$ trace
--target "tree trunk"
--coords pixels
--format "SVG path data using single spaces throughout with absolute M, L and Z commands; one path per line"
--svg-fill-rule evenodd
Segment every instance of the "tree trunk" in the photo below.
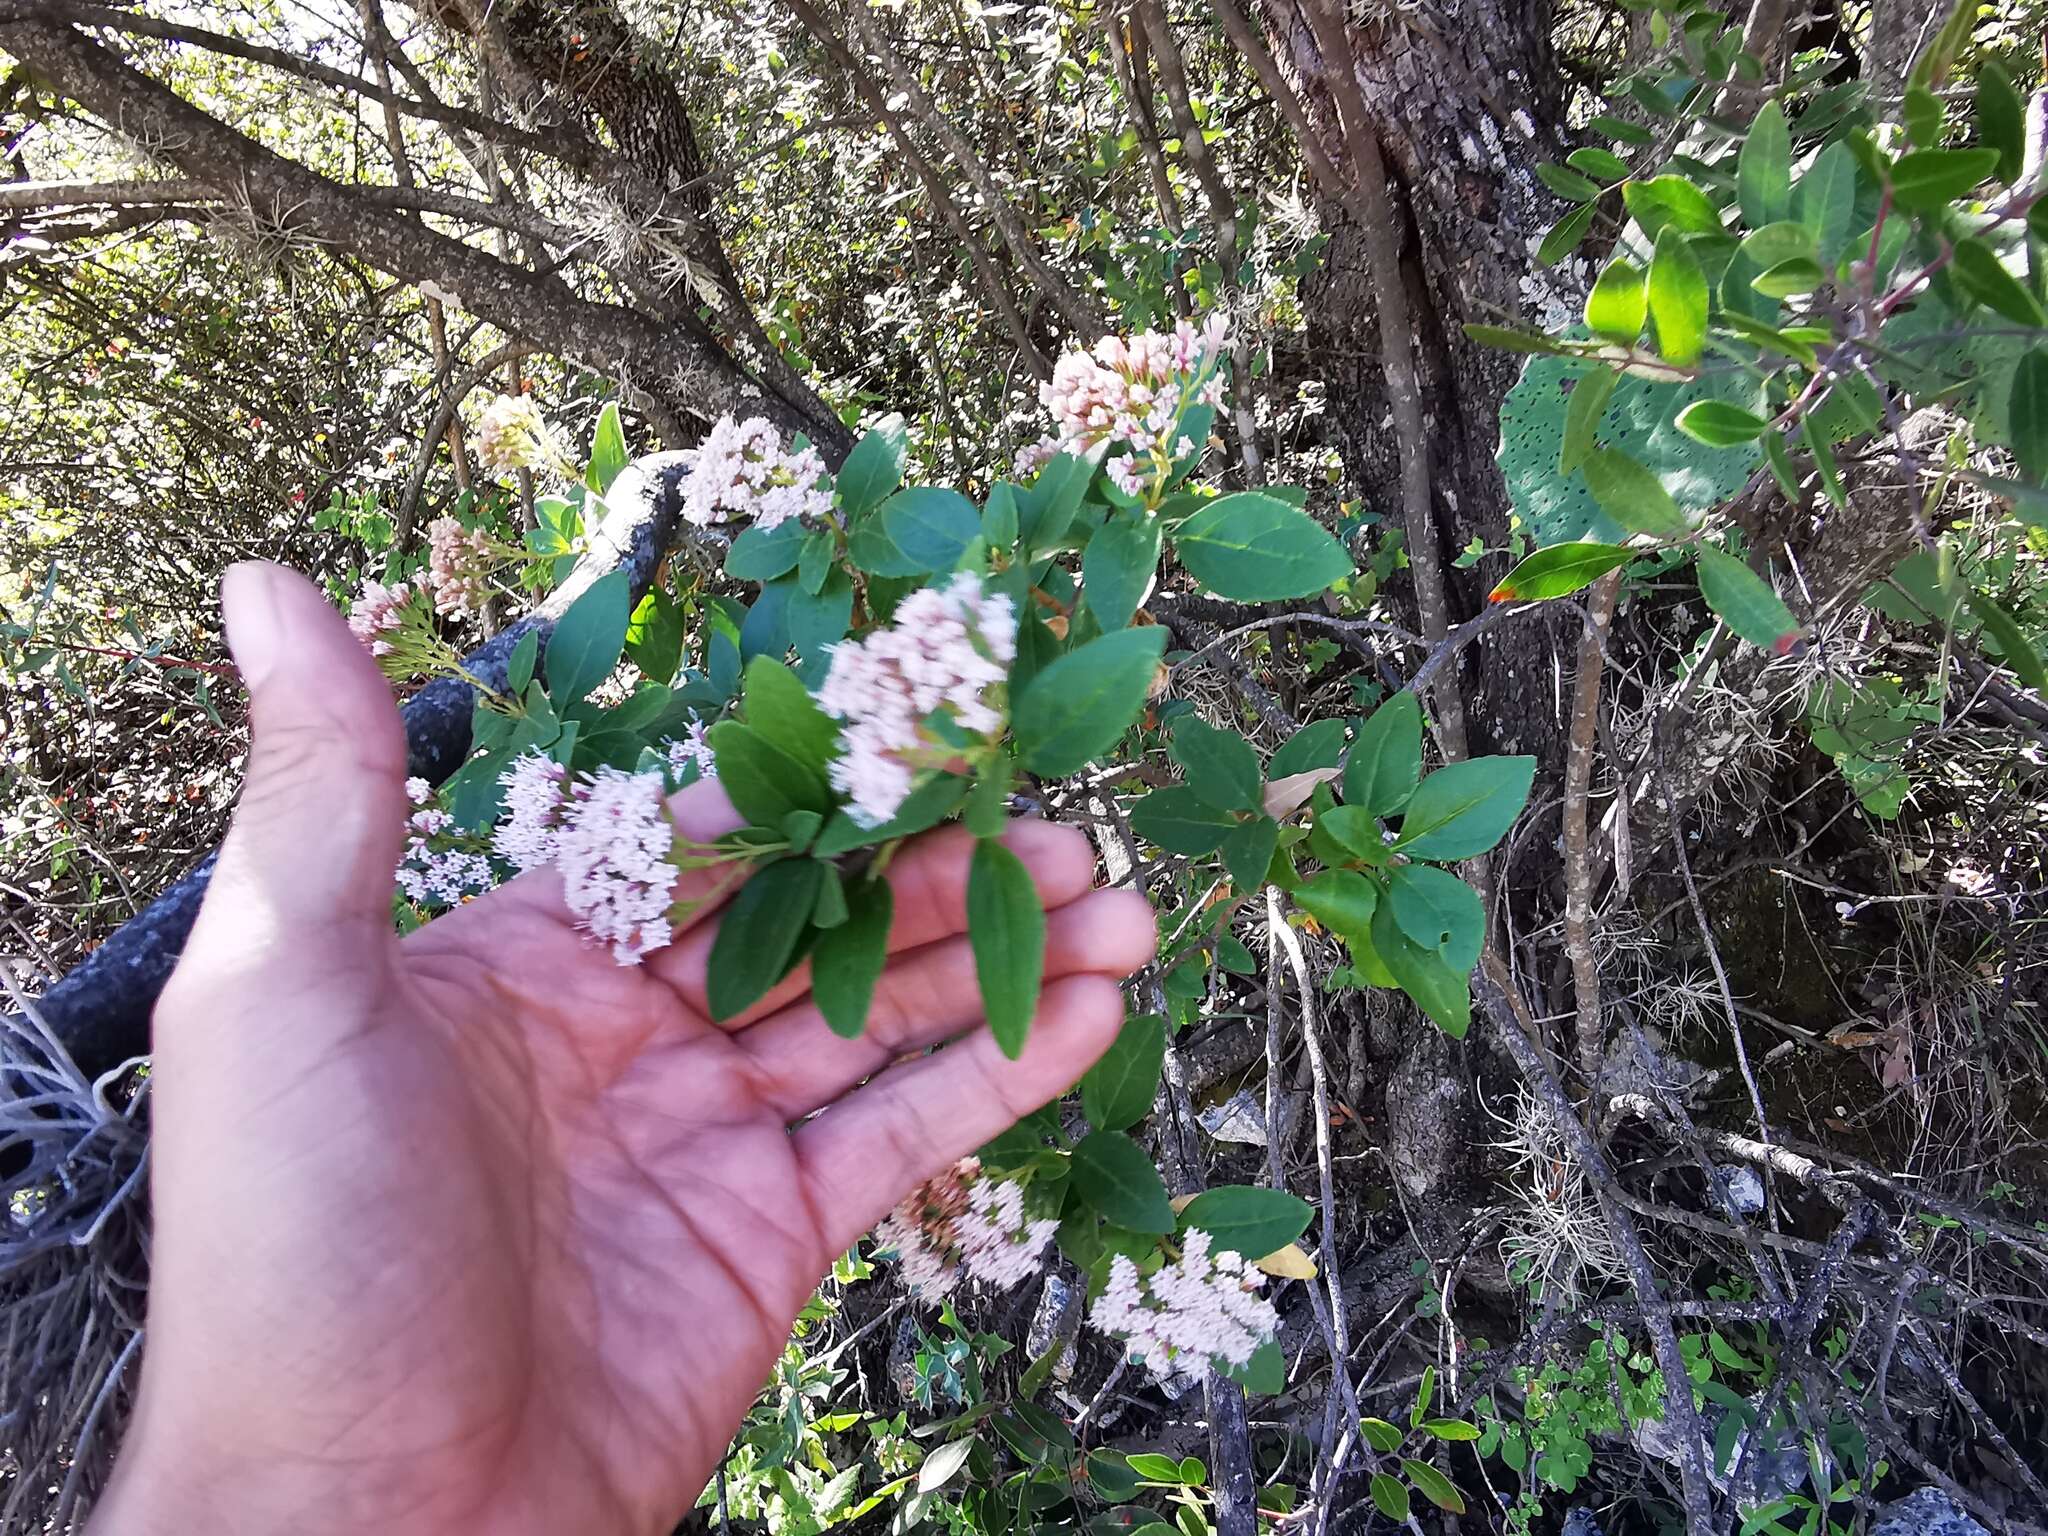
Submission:
M 1532 249 L 1563 208 L 1532 174 L 1536 161 L 1563 157 L 1557 77 L 1548 52 L 1549 5 L 1516 6 L 1499 0 L 1455 0 L 1437 23 L 1392 13 L 1344 24 L 1356 77 L 1385 164 L 1388 198 L 1396 221 L 1424 411 L 1437 550 L 1445 575 L 1452 624 L 1478 613 L 1512 557 L 1494 554 L 1462 572 L 1450 564 L 1475 538 L 1495 551 L 1506 545 L 1509 526 L 1505 489 L 1495 463 L 1500 402 L 1519 372 L 1520 357 L 1470 342 L 1459 328 L 1466 322 L 1552 324 L 1577 317 L 1590 271 L 1574 260 L 1549 270 L 1534 266 Z M 1382 365 L 1378 315 L 1364 232 L 1344 200 L 1325 194 L 1319 210 L 1331 240 L 1307 305 L 1311 346 L 1324 363 L 1342 457 L 1367 506 L 1399 526 L 1401 465 Z M 1562 762 L 1563 721 L 1553 666 L 1569 617 L 1531 616 L 1499 628 L 1463 652 L 1459 674 L 1467 703 L 1471 752 L 1531 752 L 1551 771 Z M 1285 0 L 1272 0 L 1263 17 L 1276 51 L 1321 123 L 1334 125 L 1329 72 L 1343 63 L 1325 57 L 1302 13 Z

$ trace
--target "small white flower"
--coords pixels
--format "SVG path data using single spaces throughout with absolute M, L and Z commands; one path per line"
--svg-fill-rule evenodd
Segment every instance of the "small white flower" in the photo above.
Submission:
M 500 395 L 487 407 L 479 423 L 475 444 L 478 457 L 486 468 L 500 473 L 544 467 L 550 462 L 551 447 L 546 427 L 537 407 L 525 396 Z
M 921 1300 L 936 1301 L 951 1293 L 964 1278 L 971 1277 L 1005 1290 L 1036 1272 L 1058 1227 L 1057 1219 L 1028 1220 L 1024 1211 L 1022 1185 L 984 1175 L 979 1161 L 970 1156 L 908 1195 L 874 1231 L 878 1245 L 896 1252 L 901 1279 Z
M 405 781 L 405 791 L 410 802 L 417 806 L 427 804 L 433 797 L 433 786 L 423 777 L 411 777 Z
M 924 722 L 942 711 L 963 731 L 987 736 L 1000 730 L 1005 718 L 987 694 L 1006 679 L 1015 654 L 1017 617 L 1009 597 L 984 591 L 979 577 L 963 572 L 945 586 L 924 588 L 902 601 L 889 628 L 831 648 L 831 665 L 817 700 L 826 712 L 848 723 L 841 731 L 840 753 L 827 768 L 832 784 L 852 802 L 852 816 L 870 826 L 889 820 L 910 792 L 917 775 L 943 747 Z
M 729 415 L 719 418 L 694 453 L 681 510 L 687 521 L 702 528 L 725 519 L 751 519 L 758 527 L 769 530 L 793 518 L 824 519 L 833 506 L 833 493 L 822 456 L 810 445 L 785 452 L 774 426 L 760 416 L 741 422 Z
M 519 756 L 499 777 L 504 808 L 493 834 L 493 851 L 521 872 L 552 862 L 566 804 L 566 769 L 536 749 Z
M 1142 1278 L 1133 1262 L 1121 1253 L 1113 1258 L 1107 1286 L 1091 1308 L 1090 1320 L 1097 1329 L 1127 1341 L 1131 1357 L 1165 1379 L 1217 1358 L 1242 1367 L 1260 1345 L 1278 1334 L 1278 1312 L 1259 1292 L 1265 1277 L 1233 1251 L 1210 1257 L 1211 1235 L 1196 1228 L 1186 1232 L 1180 1260 Z
M 670 860 L 675 833 L 666 808 L 664 776 L 659 771 L 635 774 L 607 766 L 574 787 L 554 841 L 554 862 L 563 876 L 565 901 L 582 929 L 609 946 L 619 965 L 637 965 L 646 954 L 667 945 L 674 937 L 669 915 L 679 868 Z
M 669 740 L 663 745 L 671 779 L 681 780 L 693 765 L 699 780 L 715 780 L 717 776 L 715 754 L 706 738 L 706 727 L 702 721 L 692 719 L 683 737 Z

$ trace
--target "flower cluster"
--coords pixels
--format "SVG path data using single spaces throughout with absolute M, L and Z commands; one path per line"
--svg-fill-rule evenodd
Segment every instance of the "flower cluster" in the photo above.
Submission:
M 537 749 L 521 754 L 499 777 L 503 810 L 493 832 L 493 849 L 499 856 L 521 872 L 551 863 L 569 799 L 566 768 Z
M 1022 1185 L 985 1175 L 978 1160 L 970 1156 L 911 1193 L 875 1230 L 877 1243 L 896 1252 L 904 1281 L 916 1295 L 931 1302 L 946 1296 L 967 1276 L 1004 1290 L 1035 1272 L 1058 1226 L 1057 1219 L 1029 1220 L 1024 1212 Z
M 1057 451 L 1084 452 L 1101 444 L 1128 446 L 1130 457 L 1106 466 L 1114 481 L 1128 493 L 1135 494 L 1147 465 L 1185 456 L 1198 446 L 1181 431 L 1184 415 L 1192 406 L 1221 404 L 1223 384 L 1219 369 L 1228 341 L 1224 318 L 1214 315 L 1200 328 L 1183 319 L 1170 334 L 1149 331 L 1127 338 L 1112 336 L 1101 339 L 1091 352 L 1075 352 L 1062 357 L 1040 395 L 1054 420 L 1055 436 L 1019 454 L 1020 470 L 1030 458 L 1034 465 Z
M 1181 1259 L 1144 1278 L 1123 1254 L 1113 1257 L 1108 1284 L 1091 1308 L 1090 1321 L 1103 1332 L 1126 1339 L 1131 1356 L 1164 1378 L 1219 1358 L 1239 1367 L 1246 1364 L 1259 1345 L 1277 1335 L 1280 1318 L 1271 1303 L 1258 1293 L 1265 1277 L 1233 1251 L 1210 1256 L 1211 1236 L 1195 1228 L 1185 1234 Z
M 429 559 L 426 580 L 433 593 L 436 611 L 446 617 L 480 613 L 489 594 L 489 574 L 501 551 L 496 542 L 484 530 L 466 530 L 454 516 L 439 517 L 428 527 Z
M 784 452 L 777 430 L 763 417 L 740 422 L 727 415 L 716 422 L 696 451 L 684 493 L 683 516 L 695 526 L 707 526 L 728 518 L 749 520 L 767 530 L 794 518 L 824 519 L 833 505 L 825 463 L 815 448 L 806 445 Z
M 427 578 L 417 577 L 391 584 L 367 578 L 353 603 L 348 621 L 351 631 L 379 658 L 395 655 L 402 648 L 402 636 L 424 618 L 425 606 L 420 600 L 431 598 L 432 590 Z
M 553 861 L 563 876 L 565 901 L 581 928 L 610 947 L 619 965 L 637 964 L 649 952 L 668 945 L 673 936 L 670 914 L 679 867 L 672 859 L 674 829 L 666 808 L 664 775 L 660 772 L 632 773 L 604 766 L 595 775 L 573 786 L 553 841 Z
M 943 766 L 957 750 L 931 730 L 930 717 L 943 714 L 959 731 L 988 736 L 1000 731 L 1005 715 L 989 693 L 1004 682 L 1016 650 L 1017 616 L 1009 597 L 984 591 L 979 577 L 963 572 L 945 586 L 924 588 L 902 601 L 889 628 L 832 648 L 830 669 L 817 698 L 822 709 L 847 722 L 841 734 L 841 754 L 828 766 L 832 784 L 852 801 L 851 814 L 865 825 L 881 825 L 897 812 L 921 769 Z
M 408 819 L 408 843 L 395 872 L 398 886 L 413 904 L 453 906 L 470 896 L 481 894 L 496 885 L 496 875 L 487 856 L 458 846 L 435 843 L 454 825 L 450 814 L 431 805 L 433 790 L 426 780 L 414 777 L 406 783 L 407 796 L 416 808 Z
M 713 780 L 717 778 L 715 754 L 706 738 L 706 727 L 702 721 L 693 719 L 682 737 L 669 740 L 664 746 L 667 763 L 672 780 L 682 781 L 694 766 L 697 780 Z
M 479 423 L 475 442 L 478 458 L 488 469 L 501 473 L 553 466 L 560 458 L 539 411 L 531 400 L 522 396 L 500 395 L 487 407 Z

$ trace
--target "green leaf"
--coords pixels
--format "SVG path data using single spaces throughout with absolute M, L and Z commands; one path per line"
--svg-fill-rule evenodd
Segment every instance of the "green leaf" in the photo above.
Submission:
M 1355 935 L 1369 936 L 1378 905 L 1378 889 L 1366 876 L 1351 870 L 1327 870 L 1301 885 L 1293 894 L 1296 904 L 1330 931 L 1348 940 Z
M 1600 184 L 1587 176 L 1553 163 L 1546 163 L 1536 165 L 1536 174 L 1548 188 L 1559 196 L 1573 202 L 1586 203 L 1598 198 L 1602 190 Z
M 1157 570 L 1161 547 L 1160 523 L 1157 518 L 1141 510 L 1116 513 L 1092 534 L 1082 556 L 1083 585 L 1089 606 L 1105 633 L 1128 626 Z
M 1588 296 L 1585 308 L 1585 323 L 1596 333 L 1625 345 L 1632 345 L 1639 337 L 1648 312 L 1647 275 L 1645 269 L 1617 255 L 1602 271 Z
M 846 1038 L 858 1037 L 864 1028 L 875 986 L 887 960 L 887 942 L 893 915 L 893 892 L 886 880 L 871 877 L 855 887 L 846 899 L 847 919 L 821 933 L 811 955 L 812 995 L 832 1032 Z
M 1088 1453 L 1086 1464 L 1089 1480 L 1096 1493 L 1111 1504 L 1122 1504 L 1137 1494 L 1138 1476 L 1135 1470 L 1121 1454 L 1100 1450 Z M 1066 1345 L 1055 1345 L 1056 1353 Z
M 848 555 L 859 570 L 870 575 L 894 578 L 924 574 L 924 567 L 897 547 L 885 529 L 880 511 L 876 510 L 854 520 L 848 536 Z M 792 526 L 787 522 L 780 527 Z
M 1986 145 L 1998 153 L 1996 177 L 2002 184 L 2011 185 L 2017 182 L 2023 170 L 2025 143 L 2025 107 L 2010 77 L 1997 62 L 1986 59 L 1979 63 L 1975 105 L 1979 135 Z
M 806 530 L 800 519 L 793 518 L 768 529 L 752 524 L 738 534 L 727 553 L 725 564 L 726 574 L 740 580 L 759 582 L 771 581 L 795 569 L 800 561 Z
M 1601 509 L 1628 531 L 1662 539 L 1683 538 L 1692 531 L 1685 515 L 1657 476 L 1617 450 L 1602 447 L 1591 452 L 1582 468 L 1587 482 Z
M 601 411 L 593 433 L 592 446 L 585 473 L 585 484 L 588 489 L 602 495 L 630 462 L 618 406 L 613 402 L 607 402 Z
M 1261 806 L 1263 779 L 1257 753 L 1242 736 L 1213 727 L 1196 717 L 1186 717 L 1175 726 L 1168 755 L 1185 771 L 1187 786 L 1207 804 L 1221 811 L 1257 811 Z
M 533 676 L 539 649 L 539 630 L 527 629 L 515 644 L 507 665 L 507 677 L 508 691 L 515 697 L 524 696 Z
M 1067 777 L 1113 745 L 1139 715 L 1156 675 L 1167 637 L 1162 627 L 1147 626 L 1108 633 L 1055 660 L 1034 677 L 1015 709 L 1014 734 L 1026 769 L 1050 777 Z
M 970 864 L 966 901 L 969 940 L 974 955 L 984 1012 L 997 1045 L 1012 1061 L 1021 1055 L 1038 1002 L 1042 983 L 1045 941 L 1045 911 L 1031 876 L 1021 860 L 998 841 L 985 838 L 977 842 Z
M 1902 113 L 1909 143 L 1925 147 L 1937 146 L 1940 142 L 1945 114 L 1944 104 L 1934 93 L 1920 86 L 1907 88 L 1902 105 Z
M 1176 1459 L 1152 1453 L 1131 1453 L 1128 1458 L 1131 1469 L 1144 1479 L 1151 1482 L 1173 1484 L 1181 1483 L 1180 1463 Z
M 1405 1437 L 1399 1428 L 1386 1420 L 1370 1416 L 1361 1418 L 1361 1435 L 1375 1452 L 1384 1455 L 1398 1451 Z
M 1447 1442 L 1467 1442 L 1479 1440 L 1482 1433 L 1478 1426 L 1463 1420 L 1436 1418 L 1425 1419 L 1419 1427 L 1436 1439 Z
M 721 915 L 707 966 L 707 1003 L 714 1022 L 732 1019 L 760 1000 L 791 968 L 823 878 L 822 866 L 810 859 L 787 859 L 758 868 Z
M 893 546 L 922 571 L 950 572 L 957 566 L 967 547 L 980 536 L 980 517 L 972 503 L 957 492 L 943 487 L 915 486 L 892 494 L 880 507 L 881 524 Z
M 1212 853 L 1239 824 L 1229 812 L 1219 811 L 1184 784 L 1154 790 L 1135 805 L 1130 812 L 1130 827 L 1142 839 L 1168 851 L 1195 856 Z
M 1822 263 L 1832 263 L 1841 252 L 1854 212 L 1857 167 L 1855 157 L 1846 144 L 1838 139 L 1823 149 L 1795 186 L 1791 217 L 1814 233 Z
M 963 777 L 939 772 L 916 785 L 891 820 L 874 827 L 863 826 L 842 811 L 832 814 L 811 850 L 817 858 L 831 858 L 856 849 L 910 836 L 933 827 L 948 816 L 967 793 L 968 783 Z
M 1687 368 L 1699 360 L 1705 341 L 1710 295 L 1706 276 L 1685 237 L 1674 224 L 1666 227 L 1657 237 L 1648 280 L 1648 302 L 1661 353 L 1670 363 Z
M 982 512 L 982 539 L 991 550 L 1011 550 L 1017 543 L 1019 534 L 1018 489 L 1009 482 L 998 480 L 991 487 Z
M 2000 150 L 1981 149 L 1920 149 L 1904 154 L 1890 169 L 1893 202 L 1915 212 L 1930 212 L 1963 196 L 1995 174 L 2000 164 Z
M 752 726 L 728 719 L 712 726 L 705 737 L 714 754 L 721 785 L 734 807 L 751 825 L 778 828 L 792 810 L 812 810 L 824 813 L 831 810 L 831 798 L 823 775 L 816 767 L 800 762 L 781 750 Z
M 1071 1155 L 1070 1187 L 1085 1204 L 1115 1224 L 1135 1232 L 1165 1235 L 1175 1230 L 1175 1217 L 1160 1175 L 1147 1154 L 1129 1136 L 1121 1132 L 1095 1130 L 1075 1146 Z
M 2048 668 L 2044 668 L 2040 653 L 2011 615 L 1988 595 L 1972 588 L 1965 591 L 1966 601 L 1997 645 L 2001 660 L 2027 687 L 2048 696 Z
M 2048 351 L 2034 346 L 2022 356 L 2014 370 L 2007 399 L 2008 432 L 2012 449 L 2025 473 L 2036 482 L 2048 478 Z
M 613 673 L 622 656 L 632 605 L 627 575 L 623 570 L 614 570 L 599 578 L 573 602 L 556 625 L 547 643 L 545 666 L 549 699 L 560 709 L 583 698 Z
M 1342 785 L 1346 804 L 1375 816 L 1391 816 L 1408 803 L 1420 779 L 1422 736 L 1420 701 L 1412 691 L 1401 690 L 1388 697 L 1364 724 L 1347 757 Z
M 805 594 L 815 595 L 820 591 L 833 568 L 837 554 L 836 541 L 831 533 L 823 529 L 811 531 L 800 547 L 798 569 L 799 586 Z
M 1592 146 L 1587 146 L 1575 150 L 1567 156 L 1567 164 L 1589 176 L 1606 183 L 1616 183 L 1627 179 L 1631 173 L 1627 163 L 1611 151 Z
M 1737 171 L 1738 202 L 1744 224 L 1757 231 L 1785 218 L 1790 206 L 1790 135 L 1781 106 L 1774 100 L 1766 102 L 1752 121 L 1738 156 Z
M 1237 492 L 1208 502 L 1174 530 L 1175 554 L 1206 590 L 1229 600 L 1250 602 L 1283 600 L 1316 595 L 1353 572 L 1353 564 L 1343 545 L 1308 515 L 1276 497 L 1260 492 Z
M 2048 314 L 2037 299 L 1979 238 L 1963 238 L 1955 243 L 1952 254 L 1952 267 L 1958 283 L 1971 297 L 2018 324 L 2037 327 L 2048 325 Z
M 1538 264 L 1546 267 L 1553 266 L 1564 258 L 1582 242 L 1587 234 L 1598 207 L 1597 202 L 1588 201 L 1574 208 L 1550 228 L 1540 243 L 1537 253 Z
M 1327 718 L 1310 723 L 1289 737 L 1273 754 L 1267 765 L 1268 780 L 1275 780 L 1318 769 L 1336 766 L 1342 756 L 1345 737 L 1345 723 L 1340 719 Z
M 1715 400 L 1701 400 L 1693 403 L 1680 413 L 1675 422 L 1679 429 L 1699 441 L 1713 447 L 1727 447 L 1757 439 L 1770 425 L 1764 418 L 1733 404 Z
M 1817 262 L 1801 257 L 1778 263 L 1752 278 L 1751 287 L 1757 292 L 1774 299 L 1782 299 L 1811 292 L 1819 288 L 1826 280 L 1826 275 Z
M 1373 1472 L 1370 1479 L 1369 1491 L 1373 1503 L 1387 1519 L 1404 1524 L 1410 1516 L 1411 1503 L 1407 1488 L 1389 1473 Z
M 1627 547 L 1579 540 L 1540 549 L 1520 562 L 1489 594 L 1489 601 L 1540 600 L 1567 595 L 1582 589 L 1627 562 L 1638 552 Z
M 1408 939 L 1393 916 L 1390 901 L 1381 905 L 1373 917 L 1370 938 L 1376 957 L 1397 984 L 1429 1018 L 1453 1038 L 1463 1038 L 1470 1023 L 1470 998 L 1469 973 L 1456 971 L 1437 950 L 1422 948 Z
M 624 646 L 625 656 L 648 678 L 663 681 L 673 678 L 680 667 L 686 635 L 682 608 L 663 586 L 654 586 L 646 593 L 630 618 Z
M 1218 1360 L 1224 1376 L 1239 1383 L 1247 1392 L 1264 1395 L 1274 1395 L 1286 1390 L 1286 1363 L 1277 1340 L 1268 1339 L 1258 1346 L 1242 1367 Z
M 839 729 L 787 666 L 773 658 L 761 656 L 749 663 L 744 676 L 743 703 L 745 721 L 762 739 L 799 763 L 822 772 L 827 762 L 835 755 Z
M 1407 806 L 1396 848 L 1410 856 L 1435 860 L 1460 860 L 1482 854 L 1500 841 L 1520 814 L 1532 785 L 1536 759 L 1532 756 L 1493 756 L 1449 764 L 1425 777 Z
M 1446 1476 L 1432 1465 L 1411 1458 L 1402 1460 L 1402 1467 L 1416 1490 L 1440 1509 L 1453 1514 L 1464 1514 L 1467 1507 L 1464 1499 Z
M 1222 860 L 1235 888 L 1241 892 L 1256 891 L 1264 882 L 1278 844 L 1279 826 L 1272 818 L 1261 815 L 1240 824 L 1225 836 L 1220 849 Z
M 1165 1047 L 1165 1023 L 1158 1015 L 1148 1014 L 1128 1018 L 1110 1048 L 1083 1077 L 1080 1086 L 1083 1111 L 1092 1127 L 1099 1131 L 1123 1131 L 1143 1120 L 1151 1112 L 1161 1077 Z
M 1385 845 L 1379 820 L 1360 805 L 1342 805 L 1317 810 L 1309 835 L 1309 846 L 1312 852 L 1326 863 L 1337 864 L 1352 862 L 1384 862 Z
M 1683 176 L 1667 175 L 1628 183 L 1622 190 L 1627 211 L 1642 229 L 1645 237 L 1661 247 L 1666 229 L 1679 233 L 1719 234 L 1722 229 L 1720 215 L 1704 192 Z
M 1314 1210 L 1307 1202 L 1281 1190 L 1252 1186 L 1223 1186 L 1200 1193 L 1180 1211 L 1180 1231 L 1203 1230 L 1211 1235 L 1213 1253 L 1232 1252 L 1253 1263 L 1295 1242 L 1307 1229 Z
M 1814 233 L 1806 224 L 1782 219 L 1754 229 L 1741 242 L 1738 251 L 1757 266 L 1767 269 L 1788 261 L 1799 260 L 1817 262 L 1818 248 Z
M 1453 874 L 1426 864 L 1409 864 L 1395 869 L 1389 879 L 1386 901 L 1403 935 L 1420 948 L 1436 952 L 1453 972 L 1466 976 L 1477 963 L 1483 942 L 1484 910 L 1478 893 Z
M 1698 573 L 1702 594 L 1709 606 L 1738 636 L 1777 655 L 1787 654 L 1798 642 L 1802 631 L 1797 619 L 1769 585 L 1742 561 L 1709 544 L 1701 544 L 1696 551 Z
M 1570 475 L 1594 448 L 1601 420 L 1621 378 L 1619 372 L 1603 368 L 1579 378 L 1568 396 L 1559 459 L 1559 474 Z
M 835 487 L 840 507 L 851 517 L 862 515 L 881 503 L 902 482 L 907 446 L 907 430 L 903 416 L 891 413 L 871 427 L 849 453 L 836 478 Z

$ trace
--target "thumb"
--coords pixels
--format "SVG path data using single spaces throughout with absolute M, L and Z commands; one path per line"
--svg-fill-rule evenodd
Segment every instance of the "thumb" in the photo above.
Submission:
M 363 953 L 358 944 L 387 942 L 395 868 L 404 838 L 406 741 L 388 682 L 325 596 L 306 579 L 278 565 L 250 561 L 229 568 L 222 585 L 228 643 L 250 695 L 251 741 L 242 794 L 187 950 L 187 960 L 234 971 L 283 954 L 301 962 Z

